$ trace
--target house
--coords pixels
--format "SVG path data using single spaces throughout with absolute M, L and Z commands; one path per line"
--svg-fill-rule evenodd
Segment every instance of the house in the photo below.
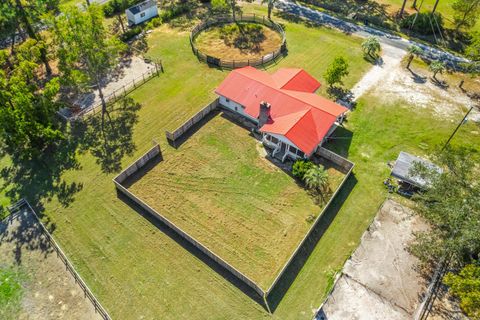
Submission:
M 252 121 L 262 135 L 262 142 L 267 146 L 273 149 L 272 154 L 283 161 L 288 157 L 294 160 L 298 158 L 310 158 L 326 139 L 342 121 L 348 109 L 316 94 L 315 93 L 321 84 L 304 70 L 293 68 L 283 68 L 271 75 L 266 72 L 250 67 L 244 67 L 231 72 L 215 91 L 219 98 L 220 105 Z
M 158 15 L 158 10 L 156 0 L 147 0 L 125 10 L 127 17 L 128 21 L 128 25 L 131 26 L 137 25 L 146 21 Z
M 405 152 L 401 151 L 397 159 L 396 160 L 391 172 L 391 176 L 399 180 L 401 186 L 403 190 L 427 189 L 431 182 L 427 180 L 427 178 L 423 177 L 415 171 L 415 166 L 420 165 L 430 171 L 435 171 L 440 174 L 444 171 L 434 164 L 428 161 Z

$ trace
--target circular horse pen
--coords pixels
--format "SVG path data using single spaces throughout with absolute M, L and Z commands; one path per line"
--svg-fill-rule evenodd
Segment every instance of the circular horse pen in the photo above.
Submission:
M 199 60 L 214 66 L 229 69 L 233 69 L 248 66 L 258 66 L 266 64 L 287 53 L 286 39 L 284 30 L 280 25 L 265 17 L 253 14 L 249 15 L 244 15 L 240 14 L 234 20 L 232 16 L 219 16 L 211 18 L 201 23 L 194 28 L 190 35 L 190 42 L 193 52 Z

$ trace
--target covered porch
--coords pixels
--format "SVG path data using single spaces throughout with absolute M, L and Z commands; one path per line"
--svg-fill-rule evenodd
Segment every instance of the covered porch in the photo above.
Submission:
M 307 158 L 308 156 L 302 151 L 292 143 L 290 142 L 284 137 L 278 135 L 266 133 L 262 133 L 262 141 L 263 145 L 273 150 L 271 156 L 280 160 L 283 162 L 288 158 L 295 160 L 301 158 Z

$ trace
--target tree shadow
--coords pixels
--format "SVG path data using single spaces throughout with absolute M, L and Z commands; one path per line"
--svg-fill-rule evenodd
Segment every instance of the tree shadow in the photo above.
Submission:
M 426 83 L 427 79 L 427 77 L 422 75 L 420 75 L 416 73 L 409 68 L 406 69 L 411 73 L 412 77 L 412 80 L 416 83 L 422 84 Z
M 102 121 L 100 115 L 95 115 L 91 117 L 83 122 L 78 122 L 73 125 L 74 134 L 80 139 L 79 150 L 81 152 L 89 151 L 96 159 L 96 163 L 100 165 L 102 172 L 107 173 L 117 172 L 121 170 L 121 161 L 125 155 L 131 156 L 136 149 L 133 139 L 133 127 L 138 121 L 137 111 L 142 107 L 130 97 L 126 97 L 117 102 L 109 112 L 104 126 L 102 130 Z
M 83 183 L 71 182 L 63 179 L 62 175 L 65 171 L 82 169 L 76 158 L 76 152 L 79 141 L 69 136 L 69 130 L 65 127 L 61 129 L 65 133 L 66 138 L 45 149 L 35 157 L 30 159 L 26 159 L 20 154 L 10 154 L 11 164 L 5 167 L 0 170 L 0 176 L 4 181 L 5 191 L 5 195 L 13 202 L 17 201 L 22 198 L 26 198 L 36 208 L 39 215 L 42 216 L 44 201 L 50 202 L 55 195 L 60 203 L 63 207 L 69 206 L 74 200 L 74 195 L 83 188 Z
M 444 90 L 447 90 L 449 86 L 447 82 L 443 80 L 440 80 L 436 78 L 431 77 L 430 79 L 433 84 L 438 87 Z
M 43 230 L 33 213 L 27 205 L 22 205 L 8 216 L 6 219 L 0 222 L 0 247 L 3 244 L 8 244 L 12 247 L 14 262 L 17 265 L 21 265 L 24 251 L 40 251 L 45 257 L 53 251 Z
M 352 142 L 353 136 L 353 132 L 349 130 L 342 126 L 338 126 L 335 130 L 331 136 L 329 137 L 327 141 L 323 146 L 327 149 L 340 155 L 345 158 L 348 158 L 349 154 L 349 150 Z
M 373 65 L 383 66 L 383 59 L 376 54 L 374 55 L 366 53 L 365 55 L 364 53 L 363 59 L 367 62 Z
M 341 105 L 347 105 L 350 109 L 352 108 L 354 96 L 351 90 L 338 86 L 329 86 L 326 91 L 328 95 L 336 100 L 340 100 L 344 103 Z

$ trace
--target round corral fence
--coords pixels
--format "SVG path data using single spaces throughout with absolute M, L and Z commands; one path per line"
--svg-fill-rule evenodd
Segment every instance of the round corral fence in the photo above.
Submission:
M 278 57 L 284 55 L 287 51 L 286 38 L 284 30 L 280 25 L 265 17 L 252 14 L 239 14 L 234 20 L 232 16 L 223 15 L 214 17 L 200 23 L 191 31 L 190 38 L 190 42 L 193 53 L 197 56 L 199 60 L 207 63 L 210 65 L 217 66 L 222 68 L 233 69 L 248 66 L 258 66 L 263 65 L 275 60 Z M 259 23 L 272 29 L 279 33 L 281 37 L 281 45 L 274 51 L 257 58 L 243 59 L 235 59 L 230 60 L 208 55 L 198 50 L 195 44 L 195 37 L 203 31 L 216 26 L 224 24 L 234 23 L 235 22 L 242 22 Z

